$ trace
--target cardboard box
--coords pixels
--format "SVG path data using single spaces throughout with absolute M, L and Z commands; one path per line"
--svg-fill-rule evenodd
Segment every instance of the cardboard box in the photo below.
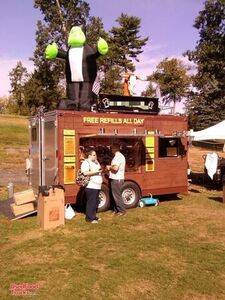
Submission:
M 54 228 L 60 225 L 64 225 L 65 223 L 65 209 L 64 190 L 59 188 L 52 188 L 48 190 L 49 195 L 48 196 L 44 196 L 40 192 L 38 199 L 38 223 L 44 230 Z
M 12 204 L 10 204 L 11 209 L 14 215 L 16 216 L 30 212 L 34 210 L 34 205 L 33 203 L 29 203 L 21 205 L 17 205 L 14 203 Z
M 35 201 L 35 197 L 34 193 L 32 189 L 28 189 L 28 190 L 20 192 L 14 193 L 13 197 L 14 199 L 14 201 L 16 205 L 20 205 L 31 202 Z

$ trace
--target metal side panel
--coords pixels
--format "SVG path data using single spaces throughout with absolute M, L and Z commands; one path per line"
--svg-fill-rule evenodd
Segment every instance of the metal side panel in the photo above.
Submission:
M 57 174 L 57 160 L 56 156 L 57 144 L 57 140 L 56 115 L 54 114 L 48 115 L 36 116 L 30 119 L 30 126 L 29 124 L 30 132 L 30 157 L 32 162 L 31 173 L 31 184 L 33 189 L 37 190 L 39 186 L 46 185 L 52 185 Z
M 51 115 L 53 116 L 45 117 L 43 120 L 43 134 L 42 132 L 43 137 L 42 154 L 43 152 L 42 159 L 42 185 L 51 185 L 55 183 L 55 181 L 57 174 L 57 159 L 56 155 L 57 149 L 57 127 L 55 115 Z
M 32 162 L 31 167 L 30 180 L 33 188 L 37 190 L 39 185 L 40 185 L 41 174 L 40 169 L 41 171 L 40 164 L 40 123 L 38 117 L 34 117 L 30 119 L 30 123 L 29 127 L 30 131 L 30 158 Z

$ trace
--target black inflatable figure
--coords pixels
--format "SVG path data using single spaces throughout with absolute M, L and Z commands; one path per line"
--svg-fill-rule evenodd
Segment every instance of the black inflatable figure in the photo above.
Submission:
M 48 45 L 45 51 L 45 57 L 48 59 L 61 58 L 66 60 L 66 70 L 67 92 L 67 96 L 69 100 L 73 101 L 75 110 L 90 111 L 93 97 L 92 87 L 96 77 L 97 71 L 97 66 L 96 59 L 101 55 L 105 55 L 108 51 L 108 46 L 107 42 L 103 38 L 99 38 L 97 45 L 97 49 L 95 50 L 87 44 L 85 44 L 86 40 L 85 35 L 80 26 L 73 26 L 69 34 L 68 41 L 69 48 L 68 51 L 60 50 L 55 42 L 49 45 Z

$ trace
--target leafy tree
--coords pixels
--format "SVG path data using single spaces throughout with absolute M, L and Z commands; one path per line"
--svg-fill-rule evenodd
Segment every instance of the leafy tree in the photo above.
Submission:
M 166 104 L 173 102 L 173 114 L 175 110 L 176 103 L 181 101 L 184 96 L 185 98 L 188 94 L 188 90 L 191 82 L 189 77 L 187 73 L 188 69 L 181 61 L 175 58 L 171 59 L 166 58 L 166 59 L 159 63 L 157 67 L 155 72 L 147 78 L 150 82 L 145 93 L 146 95 L 150 93 L 151 96 L 152 90 L 152 86 L 151 82 L 154 81 L 159 84 L 161 92 L 162 101 Z
M 121 79 L 119 85 L 118 77 L 122 79 L 121 73 L 128 71 L 126 70 L 134 71 L 135 67 L 133 61 L 139 61 L 137 56 L 143 52 L 143 48 L 148 40 L 148 37 L 144 38 L 140 38 L 139 34 L 141 21 L 138 17 L 132 16 L 127 15 L 122 13 L 116 20 L 120 26 L 114 27 L 110 30 L 110 38 L 109 42 L 110 46 L 109 52 L 105 59 L 105 63 L 107 67 L 108 72 L 107 77 L 113 79 L 115 78 L 116 80 L 112 82 L 108 82 L 107 88 L 106 90 L 110 93 L 116 93 L 121 94 L 123 89 Z M 115 74 L 115 70 L 117 70 L 117 75 Z
M 138 17 L 126 15 L 128 14 L 123 14 L 115 20 L 119 23 L 119 27 L 114 27 L 110 30 L 111 36 L 112 49 L 114 60 L 114 64 L 122 67 L 127 69 L 134 70 L 134 66 L 132 62 L 132 58 L 133 59 L 138 62 L 138 55 L 144 51 L 142 49 L 148 40 L 148 37 L 141 39 L 138 35 L 140 29 L 140 25 L 141 21 Z
M 200 38 L 194 51 L 187 51 L 186 53 L 191 61 L 192 60 L 197 64 L 197 73 L 194 77 L 194 84 L 196 88 L 196 91 L 190 94 L 190 100 L 187 106 L 190 118 L 190 126 L 198 130 L 205 128 L 225 119 L 225 40 L 225 4 L 224 0 L 206 0 L 204 9 L 198 13 L 199 14 L 195 21 L 194 26 L 199 32 Z
M 123 90 L 123 87 L 121 83 L 121 79 L 118 75 L 120 72 L 120 67 L 116 66 L 112 66 L 112 67 L 108 69 L 106 73 L 105 80 L 103 83 L 102 91 L 105 93 L 110 94 L 122 94 Z
M 5 96 L 1 96 L 0 99 L 0 112 L 1 114 L 7 112 L 7 107 L 9 102 L 9 98 L 11 97 Z
M 91 47 L 96 48 L 97 40 L 98 42 L 99 37 L 101 37 L 107 40 L 109 39 L 109 34 L 104 30 L 104 26 L 101 18 L 97 17 L 90 17 L 88 22 L 86 26 L 86 38 L 88 42 L 88 43 Z
M 156 97 L 156 90 L 151 82 L 150 81 L 146 89 L 146 90 L 141 93 L 141 96 L 148 97 Z
M 90 9 L 89 5 L 86 1 L 80 0 L 62 0 L 58 1 L 52 0 L 35 0 L 34 7 L 40 9 L 44 17 L 44 21 L 48 26 L 49 32 L 57 43 L 63 43 L 66 47 L 68 34 L 72 26 L 77 25 L 86 25 L 87 20 L 89 16 Z
M 19 61 L 16 66 L 9 74 L 9 77 L 11 86 L 11 90 L 10 92 L 12 96 L 11 98 L 11 102 L 14 102 L 14 113 L 16 113 L 21 114 L 26 113 L 26 105 L 24 96 L 24 92 L 25 82 L 28 80 L 29 76 L 27 69 L 23 66 L 21 61 Z

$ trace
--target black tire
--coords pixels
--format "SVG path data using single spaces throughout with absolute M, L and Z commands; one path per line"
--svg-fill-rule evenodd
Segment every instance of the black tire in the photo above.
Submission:
M 129 181 L 125 181 L 122 188 L 122 197 L 125 204 L 125 206 L 127 209 L 132 208 L 134 208 L 138 206 L 140 198 L 141 198 L 141 193 L 139 187 L 136 183 Z
M 98 212 L 100 212 L 107 211 L 110 207 L 110 203 L 109 190 L 108 185 L 107 187 L 104 183 L 102 186 L 102 188 L 99 194 L 99 201 Z

